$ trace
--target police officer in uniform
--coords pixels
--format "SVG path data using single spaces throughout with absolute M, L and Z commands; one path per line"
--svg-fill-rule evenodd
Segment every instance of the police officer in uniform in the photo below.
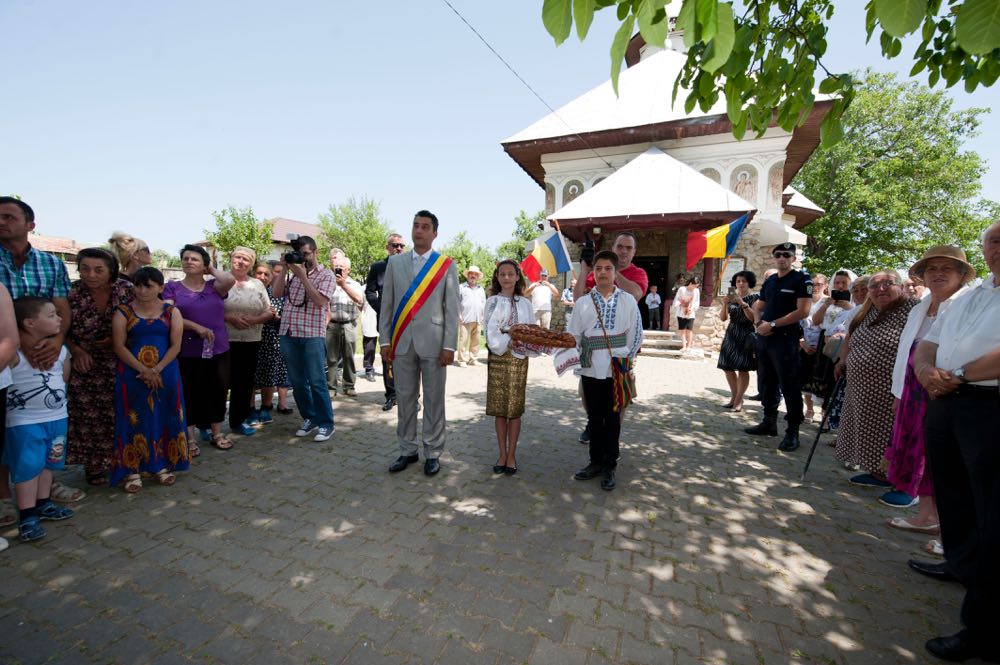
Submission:
M 791 269 L 796 257 L 796 246 L 787 242 L 773 247 L 772 254 L 777 272 L 763 283 L 759 300 L 753 305 L 758 322 L 756 332 L 763 342 L 763 352 L 758 358 L 758 369 L 763 385 L 762 400 L 765 418 L 759 425 L 745 430 L 748 434 L 776 436 L 778 407 L 783 394 L 787 412 L 787 431 L 778 448 L 784 451 L 794 451 L 800 446 L 798 432 L 803 416 L 799 360 L 799 339 L 802 333 L 800 321 L 808 316 L 812 300 L 812 280 L 806 272 Z

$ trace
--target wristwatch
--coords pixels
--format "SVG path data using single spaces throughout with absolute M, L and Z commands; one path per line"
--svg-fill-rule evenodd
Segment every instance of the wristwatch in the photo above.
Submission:
M 774 321 L 771 321 L 767 322 L 772 330 L 775 328 L 775 323 Z
M 952 371 L 951 373 L 954 377 L 958 379 L 963 383 L 967 383 L 969 382 L 965 375 L 966 374 L 966 370 L 964 366 L 962 366 Z

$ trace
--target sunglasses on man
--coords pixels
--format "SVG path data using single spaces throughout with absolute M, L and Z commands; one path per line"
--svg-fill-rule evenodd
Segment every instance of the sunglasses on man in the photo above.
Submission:
M 405 248 L 405 244 L 403 243 L 390 243 L 390 247 L 396 249 L 403 249 Z
M 794 258 L 795 254 L 790 252 L 779 251 L 781 252 L 774 252 L 772 257 L 779 258 Z

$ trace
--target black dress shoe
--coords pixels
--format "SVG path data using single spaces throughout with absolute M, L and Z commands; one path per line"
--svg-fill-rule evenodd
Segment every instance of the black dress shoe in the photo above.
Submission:
M 791 452 L 797 450 L 800 446 L 799 436 L 797 432 L 787 432 L 778 447 L 779 450 L 787 452 Z
M 592 463 L 575 473 L 574 478 L 578 480 L 588 480 L 597 477 L 603 473 L 603 466 Z
M 957 578 L 947 567 L 946 563 L 935 563 L 912 559 L 906 562 L 911 569 L 921 574 L 936 580 L 946 582 L 959 582 Z
M 415 454 L 410 456 L 400 456 L 392 463 L 388 469 L 390 473 L 396 473 L 405 470 L 409 464 L 419 462 L 419 456 Z
M 771 419 L 765 418 L 761 423 L 753 427 L 745 428 L 744 431 L 749 434 L 754 435 L 777 436 L 777 429 L 776 422 Z
M 388 398 L 383 405 L 382 410 L 384 411 L 388 411 L 396 406 L 396 398 Z
M 1000 662 L 1000 653 L 989 653 L 973 640 L 969 635 L 968 630 L 963 630 L 954 635 L 934 638 L 925 643 L 926 650 L 936 657 L 950 662 L 962 662 L 969 659 L 978 658 L 984 661 L 993 663 Z
M 512 476 L 516 474 L 518 470 L 518 468 L 517 467 L 513 467 L 507 466 L 509 467 L 504 467 L 504 469 L 503 473 L 508 476 Z
M 752 396 L 747 397 L 745 398 L 746 400 L 755 401 L 762 401 L 762 397 L 759 393 Z
M 589 431 L 589 424 L 581 433 L 578 439 L 579 443 L 584 444 L 589 444 L 591 439 L 590 430 Z
M 502 474 L 505 472 L 506 466 L 502 465 L 493 465 L 492 470 L 494 474 Z
M 425 462 L 424 471 L 425 475 L 429 476 L 433 476 L 439 472 L 441 467 L 439 461 L 436 459 L 427 459 Z
M 600 485 L 602 490 L 609 491 L 614 489 L 616 485 L 615 478 L 615 468 L 609 468 L 604 470 L 602 479 Z

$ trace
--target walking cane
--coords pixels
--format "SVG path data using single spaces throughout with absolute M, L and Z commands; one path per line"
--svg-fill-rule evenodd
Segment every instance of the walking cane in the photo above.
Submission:
M 802 473 L 799 481 L 804 481 L 806 474 L 808 471 L 820 438 L 828 421 L 834 405 L 834 402 L 838 395 L 842 395 L 842 389 L 845 381 L 844 377 L 837 380 L 831 393 L 827 407 L 824 411 L 824 414 L 813 442 Z

